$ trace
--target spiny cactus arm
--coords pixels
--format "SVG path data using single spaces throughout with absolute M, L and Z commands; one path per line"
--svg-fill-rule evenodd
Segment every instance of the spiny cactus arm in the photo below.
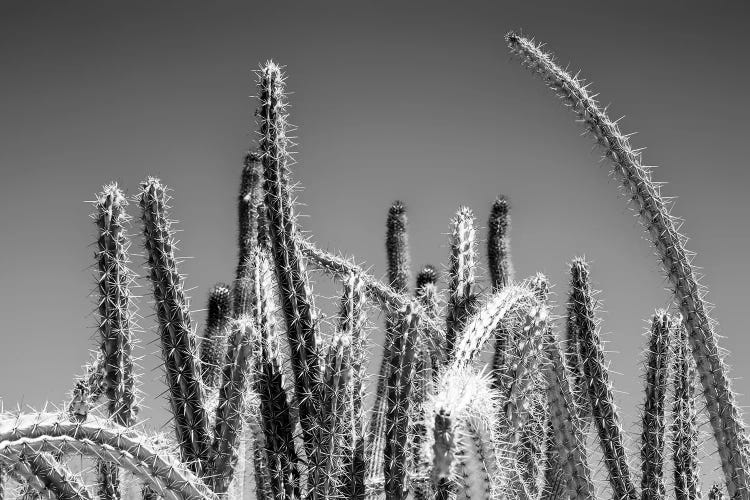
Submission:
M 386 420 L 386 434 L 383 461 L 386 500 L 403 500 L 407 494 L 406 476 L 407 478 L 409 417 L 411 404 L 410 394 L 413 387 L 417 346 L 420 329 L 420 314 L 408 307 L 400 313 L 399 319 L 404 325 L 399 327 L 400 334 L 395 338 L 389 361 L 389 374 L 387 386 Z
M 234 478 L 234 470 L 237 462 L 240 434 L 242 427 L 242 411 L 250 374 L 251 340 L 253 333 L 252 319 L 248 318 L 233 321 L 228 342 L 228 346 L 219 395 L 219 403 L 216 409 L 216 423 L 214 429 L 214 436 L 211 453 L 213 490 L 219 493 L 225 492 Z
M 591 422 L 591 406 L 588 396 L 587 382 L 583 372 L 583 362 L 581 356 L 579 347 L 581 334 L 580 330 L 581 326 L 577 323 L 577 312 L 583 299 L 580 296 L 580 290 L 573 285 L 570 290 L 566 310 L 566 320 L 565 331 L 566 335 L 565 344 L 565 359 L 566 367 L 573 377 L 574 384 L 573 391 L 576 399 L 575 406 L 578 411 L 578 415 L 584 428 L 584 435 Z
M 195 335 L 192 329 L 188 302 L 184 292 L 182 278 L 177 269 L 177 261 L 174 254 L 174 231 L 168 218 L 166 188 L 157 178 L 150 178 L 141 184 L 140 203 L 144 228 L 145 244 L 153 289 L 165 370 L 176 434 L 184 461 L 190 463 L 193 470 L 200 475 L 206 468 L 210 443 L 208 432 L 208 421 L 203 402 L 203 393 Z
M 386 323 L 382 357 L 378 376 L 374 404 L 369 427 L 368 474 L 369 479 L 383 474 L 383 441 L 385 434 L 386 392 L 386 386 L 389 376 L 389 368 L 396 336 L 404 334 L 398 329 L 404 326 L 398 316 L 398 311 L 386 311 Z M 395 201 L 389 209 L 386 224 L 386 245 L 388 272 L 388 278 L 391 287 L 398 292 L 407 293 L 410 276 L 410 258 L 408 245 L 407 220 L 406 209 L 402 201 Z
M 0 461 L 6 466 L 11 466 L 23 458 L 24 453 L 73 453 L 112 462 L 132 472 L 148 482 L 159 494 L 171 500 L 216 500 L 216 496 L 197 477 L 175 458 L 158 451 L 148 438 L 137 434 L 134 430 L 91 416 L 84 422 L 71 421 L 58 414 L 36 413 L 15 415 L 7 414 L 0 415 Z
M 432 480 L 436 500 L 448 500 L 455 491 L 456 487 L 454 480 L 452 471 L 455 452 L 455 434 L 454 423 L 449 411 L 444 408 L 440 408 L 434 416 L 433 438 L 434 440 L 433 449 Z
M 130 286 L 134 278 L 128 267 L 129 260 L 128 249 L 130 245 L 125 228 L 130 219 L 125 211 L 127 200 L 115 183 L 104 187 L 94 203 L 95 209 L 94 218 L 98 232 L 96 256 L 97 268 L 97 275 L 100 346 L 103 362 L 103 382 L 109 406 L 109 412 L 120 425 L 128 425 L 132 423 L 135 404 L 135 391 L 133 373 L 132 346 L 132 315 Z
M 502 323 L 504 328 L 511 330 L 521 327 L 528 311 L 534 306 L 538 306 L 539 302 L 527 284 L 519 284 L 506 287 L 492 295 L 481 305 L 473 316 L 468 322 L 457 343 L 452 364 L 455 368 L 471 364 L 476 360 L 485 344 L 497 330 Z
M 674 380 L 674 402 L 672 410 L 672 426 L 671 431 L 673 443 L 672 447 L 673 455 L 675 495 L 678 500 L 696 500 L 700 498 L 700 475 L 698 457 L 698 434 L 697 415 L 695 401 L 695 364 L 690 355 L 687 334 L 684 327 L 680 325 L 672 333 L 675 341 Z
M 233 295 L 233 311 L 235 318 L 249 314 L 251 305 L 241 294 L 242 288 L 239 284 L 243 280 L 249 278 L 251 254 L 253 249 L 258 244 L 260 227 L 262 223 L 259 219 L 261 213 L 265 214 L 263 203 L 263 169 L 260 155 L 256 152 L 250 152 L 245 156 L 238 199 L 238 245 L 239 251 Z
M 91 500 L 91 495 L 83 484 L 48 453 L 35 453 L 29 449 L 23 455 L 25 460 L 16 464 L 16 471 L 25 477 L 29 473 L 39 479 L 28 482 L 33 487 L 43 486 L 40 491 L 43 495 L 47 490 L 60 500 Z
M 583 370 L 587 381 L 588 393 L 594 419 L 614 495 L 618 499 L 634 499 L 638 497 L 631 475 L 622 438 L 622 431 L 609 378 L 609 373 L 600 339 L 595 311 L 595 302 L 590 285 L 588 266 L 582 258 L 574 259 L 571 269 L 571 287 L 575 289 L 579 301 L 575 305 L 576 320 L 580 328 L 579 348 L 583 362 Z
M 228 328 L 232 315 L 231 304 L 232 300 L 231 291 L 227 284 L 219 283 L 212 287 L 208 294 L 207 319 L 203 338 L 200 345 L 200 364 L 202 381 L 206 387 L 214 389 L 218 388 L 221 381 L 221 367 L 223 366 Z
M 613 174 L 621 181 L 634 205 L 640 219 L 654 243 L 665 273 L 672 283 L 675 299 L 683 316 L 683 321 L 688 331 L 693 354 L 701 380 L 713 431 L 718 445 L 727 487 L 731 498 L 746 498 L 750 493 L 750 439 L 746 433 L 741 410 L 735 399 L 727 369 L 720 354 L 712 320 L 704 303 L 705 287 L 699 285 L 692 263 L 692 254 L 685 248 L 686 237 L 679 232 L 679 221 L 670 214 L 670 208 L 660 194 L 659 185 L 652 180 L 650 169 L 642 165 L 640 154 L 630 146 L 628 138 L 620 132 L 618 125 L 609 118 L 579 79 L 570 75 L 556 64 L 552 58 L 531 41 L 514 33 L 509 33 L 506 38 L 511 51 L 519 55 L 527 66 L 542 77 L 550 88 L 573 110 L 602 148 L 614 167 Z
M 265 434 L 256 438 L 256 445 L 264 442 L 262 454 L 266 469 L 260 478 L 256 471 L 256 483 L 263 488 L 266 481 L 274 499 L 300 498 L 300 479 L 299 462 L 294 437 L 294 422 L 290 413 L 291 409 L 284 386 L 284 380 L 280 356 L 280 346 L 274 314 L 276 309 L 273 292 L 273 277 L 266 251 L 259 247 L 251 252 L 250 282 L 253 288 L 249 295 L 252 305 L 252 313 L 256 331 L 253 341 L 255 345 L 254 378 L 254 385 L 259 397 L 259 422 Z
M 476 295 L 474 290 L 476 261 L 476 233 L 474 225 L 475 219 L 472 210 L 467 207 L 461 207 L 451 222 L 450 261 L 448 272 L 449 279 L 446 327 L 446 347 L 448 359 L 452 357 L 458 333 L 462 332 L 468 319 L 473 312 L 476 304 Z
M 496 291 L 512 282 L 514 275 L 510 250 L 510 205 L 508 199 L 504 196 L 499 196 L 492 205 L 488 228 L 488 238 L 487 242 L 489 267 L 492 289 Z
M 582 424 L 575 407 L 576 401 L 570 385 L 570 378 L 556 339 L 552 330 L 548 329 L 545 333 L 545 349 L 549 363 L 547 368 L 544 372 L 547 380 L 547 397 L 550 410 L 550 425 L 554 438 L 551 443 L 554 447 L 558 462 L 562 469 L 564 484 L 569 498 L 577 500 L 592 500 L 596 497 L 586 456 L 585 438 L 582 429 Z
M 642 421 L 641 458 L 642 477 L 641 482 L 641 500 L 662 500 L 666 494 L 663 475 L 665 448 L 664 436 L 665 430 L 665 402 L 667 389 L 670 347 L 671 322 L 665 311 L 658 311 L 652 320 L 651 334 L 646 372 L 646 397 L 644 405 Z
M 445 332 L 433 329 L 432 325 L 437 323 L 441 312 L 439 294 L 437 286 L 438 277 L 436 268 L 431 265 L 425 265 L 417 275 L 415 293 L 415 297 L 422 306 L 425 313 L 431 321 L 423 321 L 426 331 L 422 344 L 426 354 L 429 358 L 430 367 L 433 375 L 430 383 L 437 381 L 437 372 L 445 360 Z
M 97 494 L 100 500 L 120 500 L 120 483 L 119 468 L 117 463 L 102 460 L 98 460 L 96 464 L 96 478 Z
M 259 73 L 260 106 L 256 114 L 260 128 L 259 150 L 264 168 L 265 201 L 282 310 L 286 323 L 291 353 L 291 362 L 295 379 L 295 391 L 306 450 L 310 456 L 318 444 L 315 440 L 316 418 L 320 395 L 321 374 L 318 324 L 307 274 L 296 235 L 298 231 L 293 210 L 288 167 L 291 159 L 288 149 L 290 141 L 286 135 L 286 117 L 283 74 L 275 63 L 269 61 Z
M 349 412 L 346 443 L 344 451 L 344 472 L 342 491 L 344 496 L 352 500 L 364 500 L 366 492 L 365 485 L 365 478 L 367 466 L 365 455 L 365 421 L 363 408 L 364 390 L 364 379 L 366 372 L 365 326 L 367 318 L 365 308 L 364 286 L 360 277 L 352 274 L 344 283 L 339 320 L 339 331 L 351 339 L 350 353 L 351 361 L 351 376 L 350 395 L 351 403 L 347 405 Z

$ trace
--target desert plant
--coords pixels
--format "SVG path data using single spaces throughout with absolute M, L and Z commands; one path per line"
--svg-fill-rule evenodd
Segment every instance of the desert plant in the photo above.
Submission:
M 238 260 L 232 285 L 216 285 L 209 294 L 208 320 L 201 340 L 195 333 L 176 253 L 166 185 L 154 177 L 145 179 L 137 196 L 175 438 L 149 434 L 135 426 L 136 394 L 132 347 L 134 304 L 128 287 L 135 277 L 128 267 L 127 202 L 115 184 L 106 186 L 96 202 L 100 353 L 77 380 L 66 412 L 0 413 L 0 497 L 52 495 L 70 500 L 92 499 L 92 485 L 102 500 L 121 496 L 124 469 L 138 478 L 142 499 L 199 500 L 239 499 L 247 492 L 260 500 L 407 499 L 593 499 L 598 494 L 585 435 L 593 423 L 613 498 L 665 499 L 666 401 L 672 396 L 672 437 L 676 498 L 700 498 L 694 378 L 699 375 L 730 498 L 750 500 L 750 446 L 685 244 L 651 174 L 627 140 L 577 78 L 563 70 L 537 45 L 514 32 L 506 35 L 510 49 L 568 103 L 611 160 L 655 246 L 674 291 L 679 321 L 660 310 L 653 318 L 646 364 L 639 490 L 620 423 L 599 330 L 597 306 L 588 264 L 578 257 L 572 261 L 564 344 L 559 338 L 545 276 L 514 280 L 510 255 L 508 199 L 500 196 L 492 206 L 488 232 L 489 282 L 484 293 L 479 282 L 474 214 L 463 206 L 452 221 L 446 289 L 442 294 L 434 266 L 423 267 L 412 295 L 405 206 L 396 201 L 387 213 L 388 278 L 382 282 L 349 260 L 323 250 L 301 235 L 294 202 L 284 74 L 273 61 L 258 71 L 258 141 L 245 158 L 238 197 Z M 385 313 L 385 341 L 369 424 L 365 407 L 368 316 L 374 308 Z M 316 307 L 308 267 L 327 273 L 344 285 L 334 329 L 328 329 Z M 70 454 L 96 462 L 97 482 L 91 485 L 65 465 Z M 492 369 L 484 371 L 482 352 L 494 340 Z M 291 387 L 285 382 L 287 357 L 291 368 Z M 715 485 L 708 497 L 721 498 L 722 490 Z M 670 366 L 674 391 L 668 391 Z M 106 408 L 96 405 L 104 395 Z

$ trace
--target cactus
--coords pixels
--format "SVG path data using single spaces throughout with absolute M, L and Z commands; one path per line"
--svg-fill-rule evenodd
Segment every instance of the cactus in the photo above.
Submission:
M 99 332 L 98 355 L 76 380 L 64 413 L 0 413 L 0 497 L 90 499 L 93 491 L 104 500 L 123 498 L 133 476 L 144 500 L 179 500 L 362 500 L 366 498 L 459 500 L 595 498 L 595 488 L 586 447 L 587 427 L 594 422 L 614 498 L 666 498 L 663 465 L 670 342 L 675 343 L 671 434 L 676 498 L 700 499 L 697 416 L 693 380 L 699 374 L 730 497 L 744 500 L 748 493 L 748 442 L 683 241 L 651 177 L 622 135 L 577 80 L 556 66 L 550 57 L 526 39 L 510 33 L 508 44 L 566 100 L 606 151 L 652 237 L 672 284 L 682 318 L 672 320 L 665 310 L 654 315 L 646 365 L 645 401 L 641 432 L 641 492 L 635 490 L 600 338 L 588 267 L 582 259 L 573 260 L 564 345 L 557 336 L 549 296 L 551 286 L 542 274 L 514 282 L 510 260 L 508 201 L 502 196 L 493 203 L 488 230 L 489 282 L 483 288 L 477 273 L 473 211 L 463 206 L 452 221 L 447 290 L 439 290 L 434 266 L 423 267 L 410 294 L 405 205 L 397 201 L 388 212 L 388 277 L 379 281 L 350 260 L 323 250 L 300 235 L 293 199 L 284 78 L 278 66 L 269 62 L 259 71 L 258 143 L 245 158 L 238 200 L 239 255 L 232 288 L 219 284 L 209 292 L 208 316 L 199 353 L 174 249 L 174 232 L 168 214 L 166 189 L 156 177 L 143 182 L 138 197 L 176 442 L 135 427 L 136 393 L 132 351 L 135 307 L 128 287 L 135 277 L 128 269 L 125 198 L 115 184 L 107 185 L 96 201 Z M 386 316 L 386 338 L 369 433 L 365 425 L 368 299 Z M 328 322 L 319 321 L 306 266 L 331 275 L 344 286 L 335 327 L 325 332 Z M 80 476 L 69 471 L 65 461 L 72 455 L 97 465 Z M 484 371 L 482 350 L 494 337 L 495 351 L 491 371 Z M 714 486 L 708 498 L 723 498 L 722 488 Z M 288 358 L 292 388 L 284 381 Z
M 595 304 L 589 280 L 588 264 L 582 259 L 575 259 L 571 267 L 571 288 L 573 292 L 575 308 L 574 314 L 580 329 L 579 347 L 583 363 L 583 370 L 587 384 L 590 403 L 611 485 L 616 498 L 636 499 L 637 493 L 630 472 L 622 439 L 623 433 L 614 400 L 613 392 L 610 382 L 595 315 Z
M 686 249 L 686 237 L 679 232 L 680 223 L 670 212 L 670 205 L 662 198 L 659 185 L 652 180 L 651 169 L 641 164 L 641 154 L 631 147 L 627 136 L 621 133 L 617 124 L 611 120 L 577 77 L 572 76 L 555 64 L 552 57 L 526 38 L 510 31 L 506 36 L 510 50 L 519 56 L 530 69 L 541 76 L 547 84 L 575 113 L 605 152 L 605 156 L 614 166 L 613 175 L 621 181 L 640 219 L 650 236 L 673 289 L 675 300 L 682 314 L 685 327 L 688 331 L 693 354 L 700 377 L 715 439 L 719 446 L 719 453 L 730 498 L 746 498 L 750 493 L 750 438 L 746 433 L 740 407 L 736 403 L 723 359 L 720 355 L 715 333 L 713 320 L 709 317 L 704 299 L 706 288 L 699 284 L 692 263 L 693 254 Z
M 667 315 L 666 311 L 659 311 L 653 316 L 646 369 L 646 396 L 642 418 L 641 461 L 642 465 L 641 496 L 642 500 L 656 500 L 663 499 L 666 493 L 663 477 L 663 472 L 665 453 L 665 406 L 668 378 L 671 322 Z
M 675 495 L 678 500 L 696 500 L 701 498 L 698 456 L 698 431 L 694 381 L 695 381 L 695 365 L 690 356 L 687 335 L 683 327 L 679 326 L 671 333 L 674 337 L 675 346 L 674 375 L 673 379 L 674 393 L 674 402 L 672 410 L 672 428 L 671 428 L 674 470 Z
M 177 439 L 184 459 L 196 473 L 201 474 L 206 468 L 210 443 L 208 435 L 208 421 L 203 402 L 203 390 L 200 377 L 195 335 L 192 329 L 188 303 L 183 288 L 181 276 L 178 272 L 174 249 L 172 222 L 168 218 L 166 189 L 157 178 L 150 178 L 141 184 L 140 203 L 144 228 L 145 243 L 153 288 L 165 369 Z

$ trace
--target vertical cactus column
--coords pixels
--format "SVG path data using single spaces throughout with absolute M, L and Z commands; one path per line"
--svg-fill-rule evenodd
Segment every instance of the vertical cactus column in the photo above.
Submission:
M 614 496 L 619 499 L 634 499 L 638 497 L 629 468 L 622 439 L 622 430 L 614 399 L 613 392 L 609 379 L 609 375 L 595 317 L 595 303 L 590 285 L 588 265 L 581 259 L 575 259 L 571 267 L 571 287 L 575 294 L 575 317 L 580 329 L 580 351 L 583 362 L 583 371 L 587 381 L 588 393 L 594 419 Z
M 259 241 L 260 232 L 265 230 L 265 207 L 263 203 L 263 167 L 259 153 L 251 152 L 246 155 L 242 172 L 238 200 L 238 241 L 239 253 L 235 279 L 233 299 L 233 311 L 235 318 L 249 314 L 252 306 L 241 291 L 249 289 L 241 283 L 249 278 L 252 251 Z
M 476 296 L 473 289 L 475 284 L 476 250 L 474 219 L 471 209 L 467 207 L 461 207 L 451 222 L 450 261 L 448 273 L 449 278 L 447 315 L 446 326 L 446 348 L 448 359 L 452 358 L 456 337 L 463 329 L 468 318 L 474 311 L 476 303 Z
M 102 362 L 102 384 L 108 403 L 108 412 L 116 423 L 129 427 L 134 421 L 135 413 L 135 394 L 132 353 L 132 319 L 130 286 L 134 277 L 128 268 L 129 258 L 127 253 L 130 243 L 126 235 L 125 224 L 130 220 L 125 211 L 127 201 L 115 183 L 104 187 L 96 200 L 94 217 L 98 232 L 96 258 L 98 271 L 97 276 L 100 347 Z M 97 467 L 99 486 L 99 495 L 102 500 L 119 500 L 119 469 L 115 464 L 99 461 Z
M 699 465 L 698 456 L 698 431 L 695 395 L 695 365 L 690 353 L 687 334 L 683 326 L 679 326 L 672 331 L 675 343 L 675 352 L 673 385 L 674 389 L 674 401 L 672 411 L 672 426 L 671 430 L 674 471 L 674 477 L 675 495 L 677 500 L 697 500 L 701 498 Z
M 494 292 L 507 285 L 513 280 L 514 275 L 511 257 L 510 244 L 510 205 L 508 199 L 504 196 L 499 196 L 492 205 L 488 225 L 488 232 L 487 247 L 491 284 Z
M 716 442 L 718 446 L 728 492 L 732 499 L 747 499 L 750 495 L 750 438 L 746 432 L 741 409 L 736 401 L 714 331 L 715 323 L 709 316 L 704 297 L 707 289 L 700 284 L 692 264 L 693 254 L 686 249 L 686 237 L 679 232 L 680 220 L 670 214 L 670 206 L 661 195 L 660 184 L 653 181 L 650 168 L 642 165 L 640 152 L 632 148 L 627 135 L 622 134 L 616 122 L 612 121 L 577 77 L 572 76 L 556 64 L 552 57 L 526 38 L 511 32 L 506 37 L 510 50 L 519 56 L 534 73 L 539 74 L 548 86 L 573 110 L 580 121 L 594 138 L 614 167 L 613 175 L 622 182 L 627 194 L 655 247 L 665 274 L 671 283 L 676 302 L 682 314 L 684 324 L 688 332 Z
M 387 382 L 390 376 L 389 369 L 396 337 L 404 334 L 399 329 L 403 324 L 398 317 L 396 312 L 387 312 L 386 317 L 386 324 L 382 358 L 377 381 L 375 400 L 370 421 L 368 451 L 368 479 L 374 479 L 383 473 L 383 440 L 385 433 L 385 423 Z M 388 274 L 388 278 L 391 288 L 399 292 L 406 292 L 410 276 L 410 262 L 407 227 L 408 222 L 405 205 L 400 201 L 395 201 L 389 209 L 386 225 L 386 243 Z
M 317 410 L 319 406 L 321 375 L 321 361 L 319 333 L 313 300 L 308 278 L 299 244 L 290 188 L 289 169 L 291 158 L 288 150 L 289 140 L 286 134 L 286 116 L 283 75 L 276 64 L 269 62 L 261 69 L 259 82 L 260 106 L 257 113 L 260 129 L 259 153 L 262 161 L 264 173 L 265 201 L 282 310 L 285 319 L 291 354 L 291 362 L 295 380 L 295 392 L 307 455 L 311 458 L 316 451 Z
M 653 317 L 646 369 L 646 395 L 642 418 L 641 461 L 642 472 L 641 487 L 641 500 L 662 500 L 666 494 L 663 476 L 665 449 L 664 437 L 665 429 L 665 403 L 668 379 L 671 326 L 671 322 L 665 311 L 660 311 Z
M 172 223 L 168 217 L 166 188 L 159 179 L 151 178 L 141 184 L 140 202 L 150 277 L 153 287 L 158 328 L 176 435 L 183 460 L 199 475 L 205 471 L 209 450 L 208 421 L 203 402 L 203 393 L 195 335 L 192 329 L 188 301 L 183 289 L 183 283 L 174 253 L 174 241 Z
M 230 287 L 222 283 L 218 283 L 209 292 L 207 317 L 204 335 L 200 345 L 200 362 L 202 381 L 209 388 L 217 389 L 221 381 L 221 369 L 223 364 L 226 347 L 226 338 L 231 318 L 231 304 L 232 300 Z

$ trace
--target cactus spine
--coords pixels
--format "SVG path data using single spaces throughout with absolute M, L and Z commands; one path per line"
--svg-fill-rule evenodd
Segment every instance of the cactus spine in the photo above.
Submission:
M 140 201 L 150 276 L 153 287 L 160 339 L 176 434 L 183 458 L 197 474 L 202 474 L 205 469 L 209 451 L 208 420 L 203 404 L 203 389 L 200 378 L 195 336 L 192 329 L 188 303 L 183 289 L 182 278 L 177 269 L 177 261 L 174 254 L 174 242 L 172 224 L 168 217 L 166 189 L 157 178 L 150 178 L 141 184 Z
M 665 429 L 665 403 L 668 379 L 671 326 L 671 322 L 665 311 L 660 311 L 653 317 L 646 369 L 646 396 L 642 418 L 641 460 L 642 464 L 641 495 L 641 500 L 659 500 L 664 498 L 666 493 L 663 477 L 663 472 L 665 449 L 664 437 Z
M 650 169 L 642 165 L 640 154 L 630 146 L 628 138 L 620 132 L 617 123 L 612 121 L 577 78 L 572 76 L 554 63 L 553 58 L 527 39 L 511 32 L 506 37 L 510 50 L 520 56 L 533 72 L 538 73 L 558 96 L 568 104 L 602 148 L 614 167 L 613 173 L 622 183 L 656 249 L 665 273 L 672 284 L 675 300 L 681 311 L 685 327 L 688 331 L 693 354 L 700 377 L 714 435 L 718 445 L 727 487 L 731 498 L 747 498 L 750 493 L 750 439 L 746 433 L 741 411 L 735 400 L 725 364 L 720 354 L 714 330 L 714 321 L 709 317 L 704 298 L 706 290 L 698 281 L 692 263 L 693 254 L 686 249 L 686 237 L 679 232 L 679 221 L 670 214 L 670 207 L 661 195 L 659 185 L 652 180 Z

